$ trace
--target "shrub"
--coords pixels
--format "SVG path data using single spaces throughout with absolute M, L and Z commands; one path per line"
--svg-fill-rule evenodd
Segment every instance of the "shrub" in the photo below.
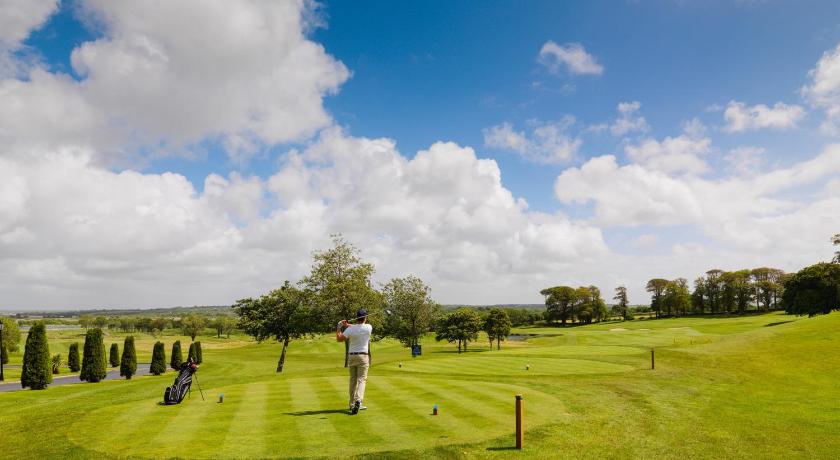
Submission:
M 123 376 L 129 379 L 136 373 L 137 367 L 136 353 L 133 336 L 129 336 L 125 339 L 123 352 L 120 367 L 120 376 Z
M 97 328 L 87 330 L 84 346 L 80 380 L 96 383 L 104 379 L 107 373 L 106 366 L 106 356 L 102 330 Z
M 120 365 L 120 357 L 118 344 L 113 343 L 110 348 L 109 359 L 109 363 L 111 367 L 116 367 Z
M 19 346 L 21 333 L 20 333 L 17 320 L 16 322 L 13 318 L 5 317 L 0 317 L 0 322 L 4 324 L 2 336 L 2 341 L 6 348 L 7 352 L 15 352 L 19 350 Z
M 159 375 L 165 373 L 166 369 L 166 362 L 164 346 L 163 342 L 156 342 L 153 349 L 153 353 L 152 360 L 150 368 L 150 372 L 154 375 Z
M 45 389 L 48 384 L 52 382 L 51 365 L 51 361 L 44 322 L 38 321 L 31 327 L 27 336 L 23 361 L 21 380 L 21 384 L 23 388 L 29 387 L 34 390 L 38 390 Z
M 52 374 L 59 374 L 61 365 L 62 363 L 61 354 L 57 354 L 52 356 L 51 360 Z
M 196 350 L 196 356 L 197 360 L 196 363 L 200 365 L 203 361 L 203 355 L 202 351 L 201 342 L 199 341 L 195 342 Z
M 173 343 L 170 361 L 170 367 L 176 370 L 180 369 L 181 364 L 183 361 L 180 340 Z
M 70 344 L 68 355 L 68 366 L 71 372 L 79 372 L 80 368 L 79 348 L 79 344 L 77 342 Z
M 190 344 L 190 345 L 188 353 L 188 359 L 192 359 L 193 363 L 198 363 L 197 353 L 196 348 L 196 342 L 194 342 Z

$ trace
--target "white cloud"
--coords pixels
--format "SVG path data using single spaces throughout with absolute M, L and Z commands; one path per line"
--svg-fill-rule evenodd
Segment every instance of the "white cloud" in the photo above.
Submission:
M 644 139 L 639 144 L 626 146 L 625 151 L 629 158 L 649 169 L 670 173 L 678 173 L 697 174 L 705 172 L 708 168 L 707 163 L 701 158 L 710 152 L 711 142 L 709 138 L 701 136 L 704 129 L 697 120 L 684 124 L 684 133 L 676 137 L 667 137 L 661 141 L 651 138 Z
M 805 112 L 803 108 L 797 105 L 789 105 L 779 102 L 772 107 L 762 104 L 747 107 L 743 102 L 730 101 L 724 112 L 724 117 L 727 122 L 725 130 L 731 132 L 741 132 L 768 128 L 773 129 L 788 129 L 796 126 L 798 122 L 804 118 Z
M 13 58 L 12 53 L 21 49 L 21 44 L 29 35 L 31 31 L 42 26 L 58 6 L 58 0 L 0 0 L 0 78 L 19 75 L 25 73 L 28 63 Z
M 731 150 L 724 158 L 729 168 L 738 174 L 745 175 L 755 174 L 759 172 L 760 167 L 764 164 L 762 156 L 767 150 L 761 147 L 749 146 L 742 146 Z
M 549 40 L 542 47 L 539 53 L 538 62 L 544 66 L 552 73 L 558 73 L 564 68 L 574 75 L 601 75 L 603 72 L 603 66 L 599 64 L 593 56 L 587 52 L 581 44 L 577 43 L 568 43 L 563 45 L 559 45 L 553 41 Z
M 835 123 L 840 116 L 840 44 L 836 48 L 825 52 L 817 63 L 816 67 L 808 73 L 812 81 L 801 89 L 802 95 L 809 100 L 814 107 L 821 108 L 826 112 L 827 118 L 823 125 L 824 130 L 831 132 L 836 131 Z
M 514 151 L 530 161 L 545 164 L 557 164 L 567 162 L 577 154 L 582 144 L 582 140 L 571 136 L 567 131 L 575 122 L 573 117 L 568 116 L 559 122 L 531 122 L 532 127 L 530 136 L 523 131 L 516 131 L 511 123 L 506 122 L 483 130 L 484 142 L 485 146 L 492 148 Z
M 197 1 L 153 3 L 92 0 L 84 4 L 86 14 L 103 22 L 105 37 L 76 47 L 71 56 L 73 68 L 83 78 L 80 82 L 36 69 L 29 81 L 8 80 L 0 82 L 0 92 L 5 103 L 0 105 L 0 126 L 13 128 L 0 131 L 0 143 L 13 144 L 20 150 L 72 144 L 91 147 L 112 157 L 147 151 L 157 154 L 187 151 L 205 139 L 219 139 L 235 160 L 254 153 L 262 146 L 305 139 L 332 122 L 321 102 L 324 96 L 334 92 L 350 76 L 346 68 L 305 36 L 308 2 L 261 2 Z
M 636 114 L 642 105 L 637 101 L 625 102 L 619 103 L 618 108 L 619 116 L 610 127 L 612 134 L 619 136 L 634 132 L 646 132 L 649 128 L 645 118 Z

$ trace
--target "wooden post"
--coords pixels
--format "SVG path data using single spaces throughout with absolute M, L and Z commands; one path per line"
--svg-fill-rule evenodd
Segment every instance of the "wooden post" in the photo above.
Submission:
M 516 449 L 522 449 L 524 445 L 524 439 L 523 416 L 523 406 L 524 404 L 522 395 L 516 395 Z
M 651 351 L 651 368 L 652 370 L 655 369 L 654 352 L 654 348 L 652 348 Z

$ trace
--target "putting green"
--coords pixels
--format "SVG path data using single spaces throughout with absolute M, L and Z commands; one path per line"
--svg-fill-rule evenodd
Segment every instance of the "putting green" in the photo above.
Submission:
M 404 361 L 402 369 L 397 367 L 399 371 L 409 373 L 423 373 L 439 375 L 481 375 L 492 376 L 563 375 L 576 375 L 629 372 L 637 368 L 630 365 L 583 359 L 561 358 L 530 356 L 517 356 L 485 353 L 430 360 L 418 360 Z
M 89 413 L 76 422 L 69 431 L 70 441 L 106 456 L 127 455 L 155 458 L 179 455 L 193 458 L 236 457 L 341 456 L 364 453 L 423 448 L 455 443 L 472 443 L 512 433 L 514 425 L 514 394 L 524 394 L 526 403 L 526 423 L 529 428 L 564 417 L 565 411 L 557 398 L 535 390 L 515 385 L 468 381 L 375 376 L 369 382 L 365 403 L 370 408 L 356 416 L 346 415 L 346 379 L 337 377 L 287 379 L 226 387 L 214 390 L 212 400 L 202 401 L 197 392 L 179 406 L 161 406 L 158 398 L 105 407 Z M 219 404 L 215 399 L 217 391 L 225 393 L 225 403 Z M 276 439 L 279 432 L 289 441 L 273 443 L 266 440 Z M 431 415 L 434 403 L 440 405 L 439 416 Z

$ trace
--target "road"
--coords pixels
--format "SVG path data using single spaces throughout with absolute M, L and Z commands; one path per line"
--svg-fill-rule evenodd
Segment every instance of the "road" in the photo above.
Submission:
M 78 375 L 68 375 L 66 376 L 54 376 L 53 381 L 49 386 L 57 386 L 74 384 L 87 383 L 80 380 Z M 0 383 L 0 392 L 18 391 L 22 389 L 19 381 L 10 382 Z M 108 371 L 104 380 L 116 380 L 121 378 L 119 374 L 119 368 L 113 368 Z M 150 364 L 146 363 L 142 364 L 138 363 L 136 375 L 149 375 L 149 370 Z M 3 366 L 6 368 L 13 367 L 11 366 Z M 175 374 L 170 371 L 174 377 Z

